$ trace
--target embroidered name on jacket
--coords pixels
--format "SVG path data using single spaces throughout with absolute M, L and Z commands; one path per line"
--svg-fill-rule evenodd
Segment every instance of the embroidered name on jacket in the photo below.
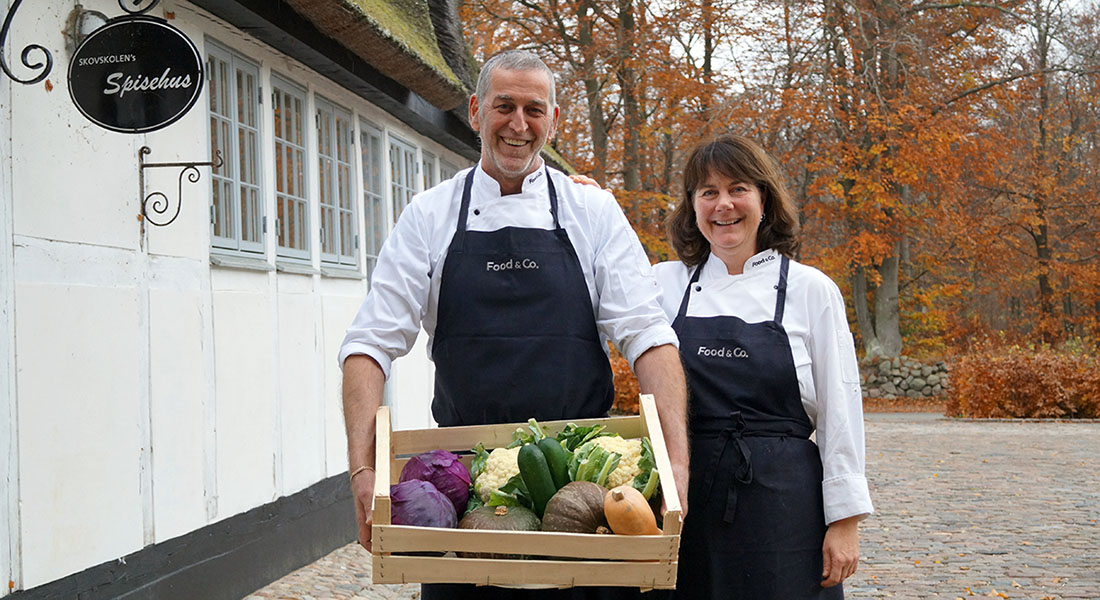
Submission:
M 487 261 L 486 271 L 530 270 L 534 270 L 539 268 L 538 264 L 535 260 L 528 258 L 513 258 L 503 262 L 499 262 Z
M 771 261 L 776 259 L 776 255 L 772 254 L 752 262 L 749 268 L 753 268 Z
M 701 345 L 698 349 L 697 355 L 706 357 L 725 358 L 748 358 L 748 352 L 740 347 L 731 349 L 726 347 L 715 348 L 711 348 Z

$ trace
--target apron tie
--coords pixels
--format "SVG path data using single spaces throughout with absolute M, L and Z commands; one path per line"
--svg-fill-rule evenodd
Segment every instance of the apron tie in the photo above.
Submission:
M 753 472 L 751 460 L 751 451 L 743 439 L 746 432 L 746 423 L 740 411 L 732 411 L 729 416 L 729 425 L 720 432 L 720 439 L 724 441 L 716 447 L 710 464 L 714 466 L 708 470 L 704 482 L 703 498 L 707 498 L 714 482 L 715 474 L 719 471 L 727 449 L 732 447 L 737 462 L 733 477 L 728 487 L 723 520 L 728 523 L 733 523 L 737 500 L 736 481 L 746 485 L 753 481 Z

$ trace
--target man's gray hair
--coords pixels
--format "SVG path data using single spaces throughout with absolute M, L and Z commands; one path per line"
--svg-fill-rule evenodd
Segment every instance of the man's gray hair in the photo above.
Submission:
M 556 106 L 555 77 L 553 73 L 541 58 L 532 51 L 518 49 L 516 50 L 505 50 L 494 55 L 483 65 L 478 78 L 475 93 L 478 99 L 479 107 L 489 92 L 491 74 L 498 68 L 517 71 L 538 70 L 545 72 L 548 78 L 550 87 L 549 101 L 551 107 Z

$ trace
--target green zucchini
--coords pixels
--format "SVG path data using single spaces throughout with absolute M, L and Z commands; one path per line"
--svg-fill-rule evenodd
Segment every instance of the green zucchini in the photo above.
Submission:
M 541 519 L 547 503 L 556 491 L 546 458 L 542 450 L 536 444 L 526 444 L 521 447 L 517 459 L 520 475 L 527 488 L 532 500 L 534 511 Z
M 560 489 L 570 482 L 568 471 L 569 454 L 557 440 L 553 438 L 547 437 L 539 441 L 537 445 L 542 451 L 546 459 L 553 482 L 556 489 Z

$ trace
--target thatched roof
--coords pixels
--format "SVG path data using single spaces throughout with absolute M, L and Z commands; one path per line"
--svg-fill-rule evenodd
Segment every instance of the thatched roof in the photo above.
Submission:
M 288 4 L 324 34 L 330 37 L 385 75 L 411 90 L 441 110 L 450 110 L 464 104 L 472 90 L 468 64 L 469 60 L 454 0 L 285 0 Z

